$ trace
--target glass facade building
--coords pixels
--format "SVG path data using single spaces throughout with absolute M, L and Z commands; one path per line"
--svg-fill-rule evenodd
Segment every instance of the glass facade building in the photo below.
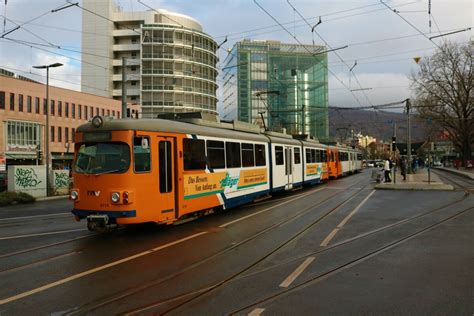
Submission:
M 290 134 L 304 134 L 316 137 L 321 140 L 328 140 L 328 86 L 327 53 L 319 53 L 325 51 L 325 46 L 284 44 L 277 41 L 253 41 L 245 40 L 235 44 L 225 61 L 223 69 L 223 93 L 221 113 L 224 119 L 237 119 L 244 122 L 263 124 L 270 130 L 280 130 L 285 129 Z

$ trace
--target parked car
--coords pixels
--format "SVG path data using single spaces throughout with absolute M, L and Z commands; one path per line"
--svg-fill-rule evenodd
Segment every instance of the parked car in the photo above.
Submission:
M 0 192 L 6 191 L 8 188 L 8 174 L 5 172 L 0 172 Z

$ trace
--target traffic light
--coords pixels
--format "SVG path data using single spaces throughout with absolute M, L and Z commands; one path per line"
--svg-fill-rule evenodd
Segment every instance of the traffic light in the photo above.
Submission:
M 37 153 L 37 158 L 40 162 L 42 160 L 43 152 L 40 150 L 38 150 Z
M 392 139 L 392 151 L 396 151 L 397 148 L 396 143 L 396 136 L 393 136 Z

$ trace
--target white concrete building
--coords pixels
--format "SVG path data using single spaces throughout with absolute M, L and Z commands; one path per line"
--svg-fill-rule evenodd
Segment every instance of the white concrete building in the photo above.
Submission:
M 164 10 L 152 10 L 140 12 L 122 12 L 113 0 L 83 0 L 84 7 L 82 25 L 83 32 L 82 45 L 82 92 L 121 99 L 122 93 L 122 78 L 123 58 L 125 58 L 126 87 L 127 103 L 141 105 L 142 117 L 154 117 L 161 112 L 180 112 L 201 111 L 209 113 L 216 113 L 217 44 L 210 36 L 203 32 L 202 27 L 196 20 L 188 16 Z

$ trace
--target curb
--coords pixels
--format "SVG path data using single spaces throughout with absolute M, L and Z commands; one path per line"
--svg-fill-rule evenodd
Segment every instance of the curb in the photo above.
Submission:
M 417 184 L 411 183 L 413 184 L 378 184 L 374 186 L 375 189 L 390 190 L 402 190 L 423 191 L 453 191 L 454 189 L 455 188 L 451 185 L 443 184 Z
M 465 177 L 469 179 L 474 180 L 474 174 L 472 174 L 465 172 L 449 168 L 437 167 L 436 167 L 432 169 L 434 169 L 448 172 L 452 173 Z
M 68 195 L 60 195 L 58 196 L 42 197 L 36 198 L 37 203 L 38 202 L 41 201 L 56 200 L 66 198 L 66 199 L 70 196 Z

